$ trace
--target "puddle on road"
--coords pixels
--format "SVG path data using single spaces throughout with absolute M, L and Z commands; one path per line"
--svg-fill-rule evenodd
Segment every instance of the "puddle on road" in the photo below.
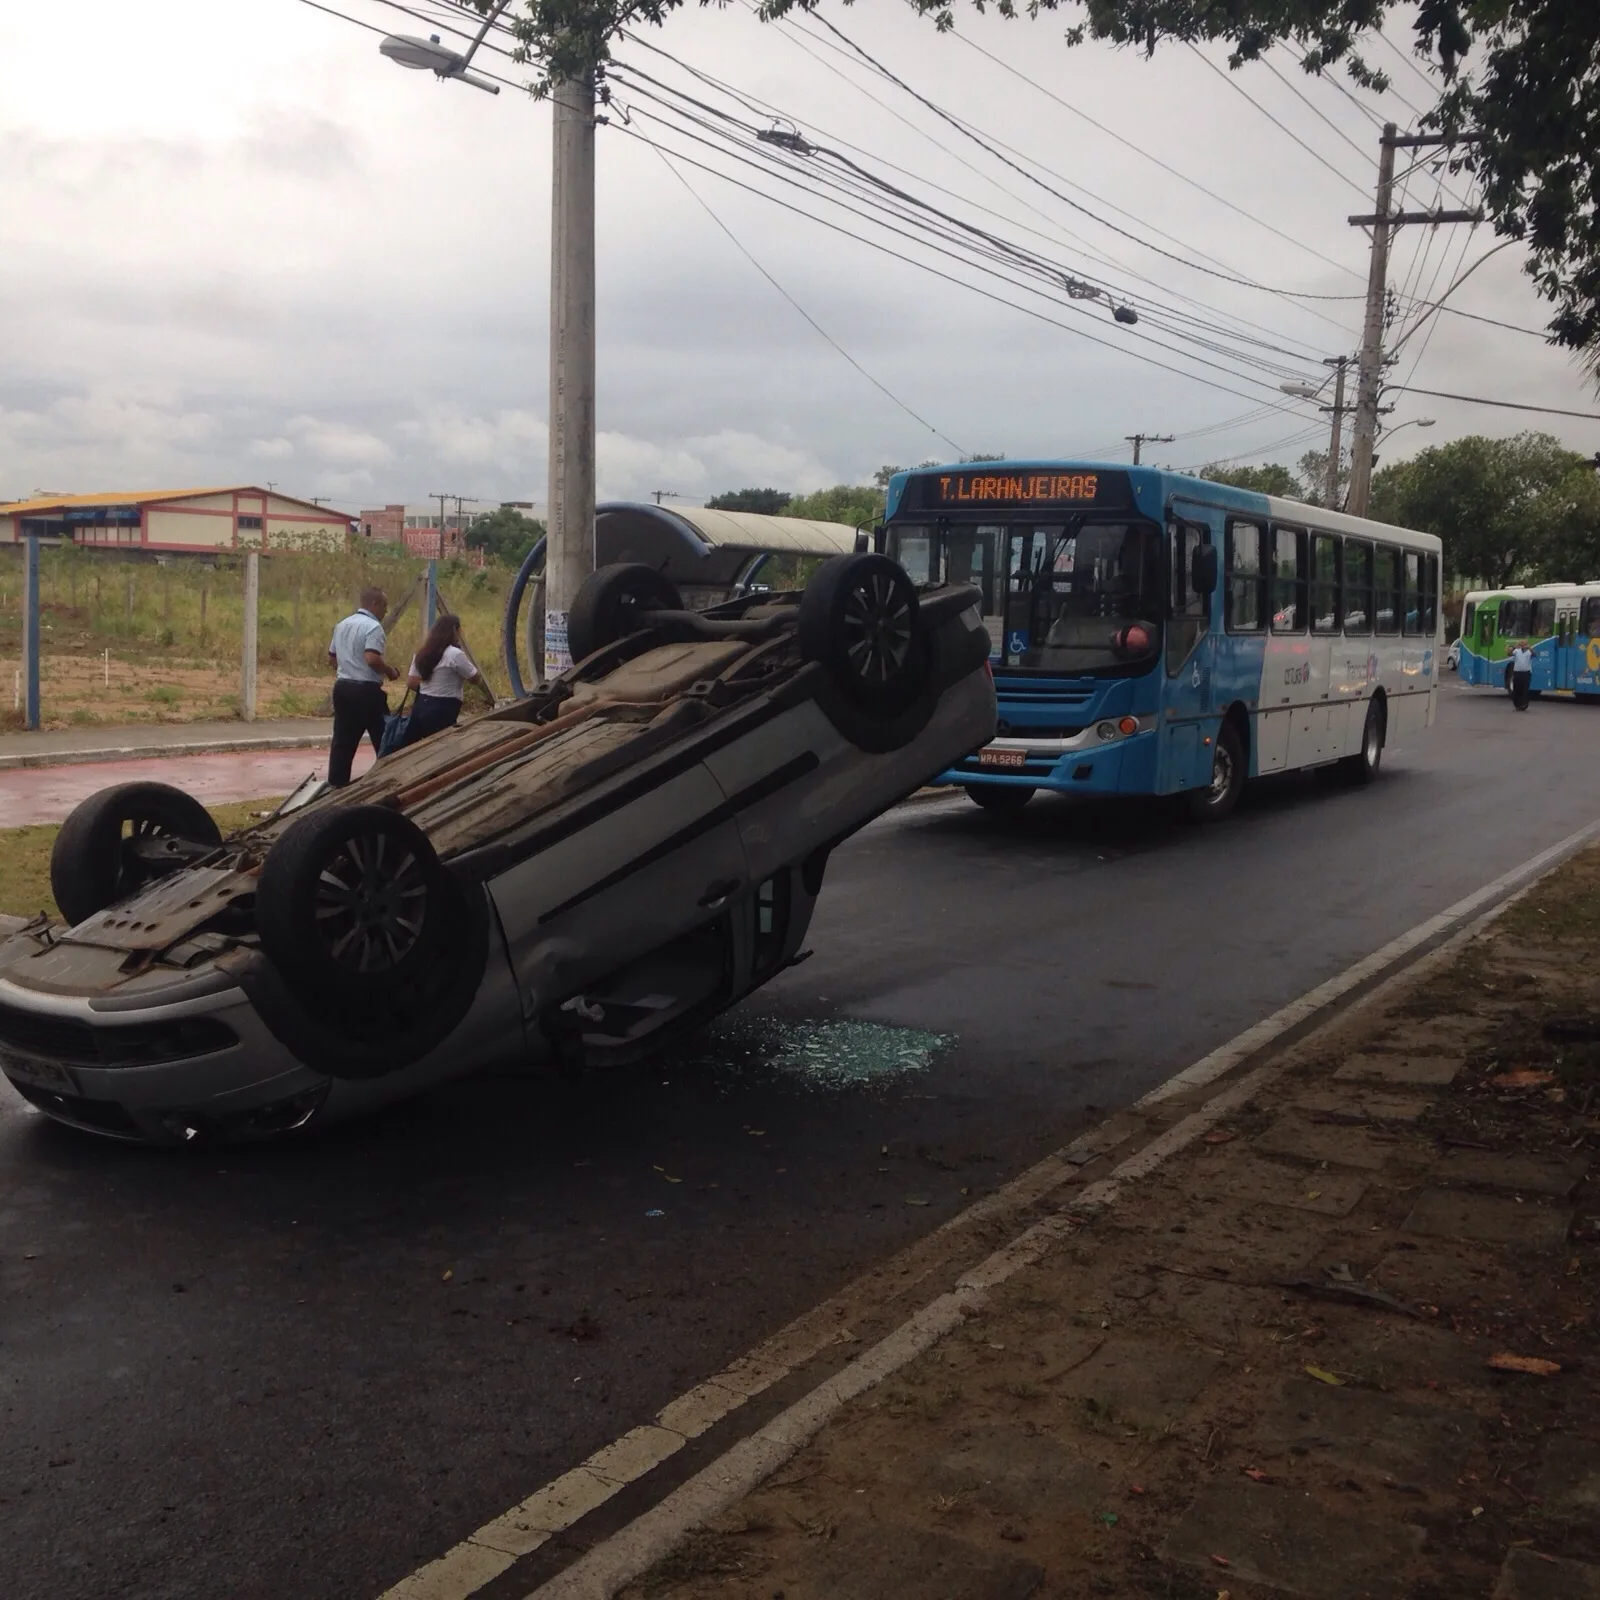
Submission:
M 955 1036 L 848 1019 L 806 1022 L 735 1016 L 721 1018 L 711 1026 L 694 1058 L 716 1078 L 747 1086 L 758 1077 L 824 1093 L 882 1084 L 927 1070 L 937 1055 L 955 1043 Z

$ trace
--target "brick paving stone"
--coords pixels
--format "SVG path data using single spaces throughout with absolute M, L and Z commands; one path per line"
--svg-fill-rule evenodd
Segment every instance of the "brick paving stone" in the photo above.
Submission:
M 1492 1600 L 1600 1600 L 1600 1567 L 1574 1561 L 1549 1557 L 1528 1548 L 1509 1551 L 1493 1593 Z
M 1313 1124 L 1289 1113 L 1279 1117 L 1253 1144 L 1259 1154 L 1283 1156 L 1315 1164 L 1323 1162 L 1377 1172 L 1386 1165 L 1395 1151 L 1391 1143 L 1375 1140 L 1366 1129 Z
M 1094 1404 L 1099 1413 L 1141 1427 L 1160 1427 L 1182 1414 L 1221 1365 L 1217 1359 L 1185 1349 L 1138 1339 L 1109 1339 L 1087 1360 L 1059 1380 L 1057 1391 Z
M 852 1519 L 839 1525 L 834 1536 L 798 1557 L 779 1561 L 763 1584 L 764 1593 L 781 1589 L 787 1600 L 1028 1600 L 1044 1578 L 1040 1566 L 1019 1557 L 997 1557 L 946 1534 L 903 1525 Z
M 1309 1174 L 1276 1162 L 1250 1158 L 1233 1164 L 1216 1179 L 1213 1191 L 1239 1201 L 1312 1212 L 1330 1216 L 1344 1216 L 1354 1209 L 1366 1192 L 1372 1180 L 1354 1173 L 1318 1172 Z
M 1364 1053 L 1351 1055 L 1333 1074 L 1334 1081 L 1341 1082 L 1362 1080 L 1423 1087 L 1447 1085 L 1452 1082 L 1465 1063 L 1460 1057 L 1443 1055 L 1416 1055 L 1403 1053 Z
M 1255 1435 L 1272 1450 L 1304 1450 L 1309 1463 L 1331 1462 L 1360 1480 L 1385 1475 L 1407 1485 L 1445 1490 L 1455 1483 L 1463 1459 L 1481 1431 L 1475 1414 L 1448 1406 L 1410 1403 L 1385 1393 L 1348 1387 L 1333 1387 L 1306 1379 L 1289 1380 L 1267 1406 Z
M 1467 1014 L 1454 1014 L 1427 1019 L 1399 1019 L 1389 1028 L 1380 1032 L 1373 1042 L 1383 1051 L 1422 1055 L 1461 1054 L 1484 1041 L 1492 1025 L 1489 1019 Z
M 1600 1520 L 1600 1456 L 1594 1440 L 1572 1432 L 1551 1435 L 1545 1444 L 1538 1493 L 1548 1515 L 1594 1523 Z
M 1202 1569 L 1222 1589 L 1232 1580 L 1267 1585 L 1307 1600 L 1400 1600 L 1410 1592 L 1414 1565 L 1426 1538 L 1423 1529 L 1402 1523 L 1366 1521 L 1332 1514 L 1299 1492 L 1220 1478 L 1208 1484 L 1166 1536 L 1157 1552 L 1162 1558 Z M 1211 1560 L 1214 1554 L 1227 1558 L 1226 1573 Z
M 1430 1236 L 1460 1238 L 1485 1243 L 1514 1246 L 1539 1254 L 1555 1254 L 1563 1251 L 1571 1223 L 1572 1211 L 1504 1198 L 1431 1188 L 1422 1193 L 1403 1225 L 1406 1232 Z
M 1589 1163 L 1587 1156 L 1580 1154 L 1558 1159 L 1549 1159 L 1513 1153 L 1505 1154 L 1465 1150 L 1450 1151 L 1436 1163 L 1427 1176 L 1436 1182 L 1492 1188 L 1512 1193 L 1534 1194 L 1562 1199 L 1568 1198 L 1587 1174 Z
M 1413 1124 L 1421 1119 L 1433 1102 L 1426 1097 L 1397 1095 L 1357 1085 L 1342 1090 L 1321 1090 L 1298 1097 L 1292 1104 L 1292 1110 L 1310 1120 L 1358 1125 L 1365 1123 Z

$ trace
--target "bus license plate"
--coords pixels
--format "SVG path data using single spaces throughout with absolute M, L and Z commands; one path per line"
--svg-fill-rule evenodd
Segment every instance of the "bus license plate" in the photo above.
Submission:
M 978 752 L 979 765 L 983 767 L 1016 770 L 1023 769 L 1026 761 L 1026 751 L 998 748 L 984 748 Z
M 6 1052 L 0 1054 L 0 1068 L 7 1073 L 32 1085 L 74 1095 L 79 1092 L 79 1085 L 69 1070 L 60 1064 L 35 1058 L 19 1056 Z

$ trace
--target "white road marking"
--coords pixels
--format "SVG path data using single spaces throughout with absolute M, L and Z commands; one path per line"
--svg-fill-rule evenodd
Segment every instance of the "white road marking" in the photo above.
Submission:
M 664 1555 L 691 1529 L 744 1496 L 806 1443 L 842 1405 L 910 1362 L 980 1308 L 987 1292 L 1036 1260 L 1090 1216 L 1115 1203 L 1121 1184 L 1143 1178 L 1256 1093 L 1278 1068 L 1263 1065 L 1218 1093 L 1076 1196 L 1071 1210 L 1039 1221 L 961 1276 L 954 1290 L 938 1296 L 867 1351 L 536 1591 L 528 1600 L 605 1600 Z M 840 1340 L 841 1332 L 825 1301 L 733 1364 L 665 1406 L 653 1423 L 635 1428 L 386 1591 L 379 1600 L 463 1600 L 764 1390 Z M 1179 1073 L 1136 1103 L 1140 1108 L 1206 1086 L 1318 1012 L 1400 964 L 1412 952 L 1497 899 L 1531 882 L 1600 834 L 1599 820 L 1532 857 L 1261 1021 Z M 939 1236 L 1035 1202 L 1074 1177 L 1078 1169 L 1126 1138 L 1130 1127 L 1114 1118 L 969 1207 L 896 1259 L 901 1263 Z M 1477 929 L 1474 923 L 1459 929 L 1449 948 Z M 871 1277 L 881 1279 L 897 1270 L 893 1261 Z M 1485 922 L 1506 908 L 1500 904 L 1478 920 Z

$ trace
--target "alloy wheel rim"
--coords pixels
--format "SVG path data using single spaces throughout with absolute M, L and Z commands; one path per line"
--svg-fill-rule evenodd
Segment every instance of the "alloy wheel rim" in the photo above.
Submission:
M 313 907 L 316 929 L 335 965 L 360 976 L 377 976 L 396 969 L 415 948 L 421 937 L 427 909 L 428 888 L 420 859 L 412 848 L 381 833 L 348 840 L 322 868 L 317 881 Z
M 1212 803 L 1219 803 L 1226 795 L 1232 784 L 1233 776 L 1233 757 L 1227 746 L 1219 741 L 1215 752 L 1210 790 Z
M 888 684 L 908 661 L 912 643 L 912 604 L 890 573 L 873 573 L 854 584 L 847 594 L 842 621 L 845 654 L 852 670 L 862 683 L 879 686 Z

